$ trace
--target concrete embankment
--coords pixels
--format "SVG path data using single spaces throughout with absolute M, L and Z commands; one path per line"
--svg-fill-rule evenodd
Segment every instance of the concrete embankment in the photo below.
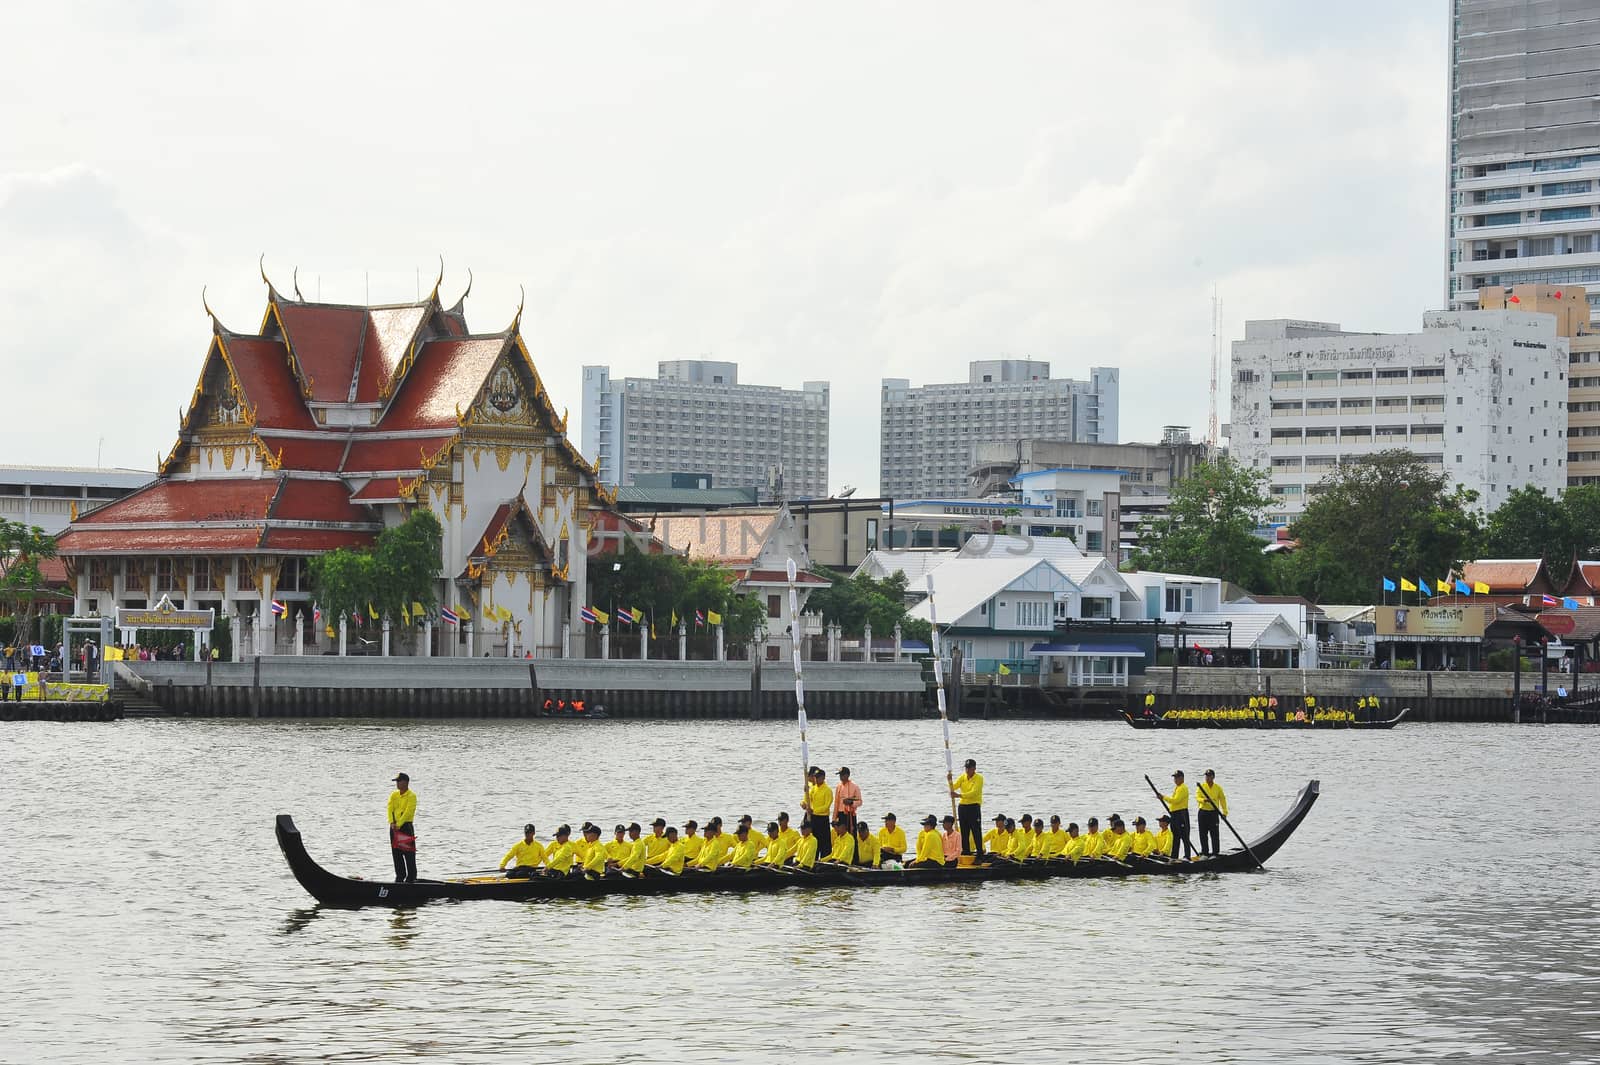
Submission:
M 116 664 L 117 684 L 175 716 L 336 717 L 533 717 L 543 715 L 545 700 L 582 699 L 590 711 L 603 707 L 611 718 L 716 718 L 753 719 L 791 717 L 795 711 L 794 679 L 787 663 L 766 663 L 690 661 L 356 658 L 279 656 L 236 663 L 152 662 Z M 807 712 L 820 718 L 912 718 L 930 715 L 922 672 L 918 663 L 815 663 L 805 664 Z
M 118 720 L 124 716 L 121 705 L 113 702 L 55 701 L 32 701 L 17 703 L 0 703 L 0 722 L 43 721 L 76 722 L 90 721 L 99 722 Z
M 1352 709 L 1361 697 L 1378 696 L 1381 701 L 1380 717 L 1389 717 L 1403 707 L 1411 707 L 1408 722 L 1513 722 L 1517 682 L 1512 673 L 1464 672 L 1422 672 L 1383 670 L 1268 670 L 1183 667 L 1178 670 L 1174 697 L 1172 669 L 1153 670 L 1133 679 L 1131 704 L 1142 707 L 1144 693 L 1155 694 L 1157 713 L 1173 708 L 1240 707 L 1253 695 L 1277 696 L 1281 707 L 1298 708 L 1305 693 L 1314 696 L 1319 706 Z M 1596 722 L 1600 717 L 1595 709 L 1554 706 L 1542 720 Z M 1540 679 L 1537 671 L 1521 675 L 1520 691 L 1524 696 L 1537 693 Z M 1571 675 L 1551 672 L 1548 685 L 1553 696 L 1563 685 L 1573 694 Z M 1600 675 L 1581 676 L 1583 698 L 1588 698 L 1600 684 Z

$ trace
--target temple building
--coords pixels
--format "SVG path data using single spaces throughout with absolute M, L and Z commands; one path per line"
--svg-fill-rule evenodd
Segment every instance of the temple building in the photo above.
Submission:
M 211 316 L 213 333 L 176 442 L 149 486 L 74 519 L 57 544 L 74 586 L 76 612 L 109 614 L 117 607 L 210 607 L 233 619 L 234 655 L 337 651 L 341 622 L 352 651 L 459 656 L 567 654 L 585 597 L 585 547 L 596 509 L 613 501 L 566 435 L 566 413 L 557 414 L 519 331 L 520 314 L 500 332 L 478 334 L 468 328 L 461 299 L 447 309 L 435 289 L 422 301 L 375 307 L 317 303 L 279 293 L 269 281 L 265 313 L 255 333 L 236 333 Z M 424 618 L 316 618 L 308 567 L 315 556 L 337 548 L 365 546 L 420 506 L 434 511 L 444 531 L 436 600 L 462 620 L 452 625 L 442 611 Z

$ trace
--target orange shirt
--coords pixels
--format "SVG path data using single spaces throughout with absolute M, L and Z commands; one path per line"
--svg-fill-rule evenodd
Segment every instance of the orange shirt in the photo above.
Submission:
M 837 815 L 841 814 L 860 815 L 862 794 L 860 788 L 853 780 L 841 781 L 834 789 L 834 796 L 833 813 Z M 846 805 L 846 800 L 854 800 L 850 805 Z

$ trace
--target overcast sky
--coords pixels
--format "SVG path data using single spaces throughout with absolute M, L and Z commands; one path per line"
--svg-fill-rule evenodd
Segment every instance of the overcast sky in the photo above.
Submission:
M 296 265 L 307 297 L 385 303 L 428 291 L 442 253 L 448 301 L 475 275 L 468 320 L 480 332 L 504 328 L 526 286 L 525 337 L 577 439 L 581 364 L 610 363 L 615 374 L 654 376 L 657 359 L 707 356 L 739 362 L 742 381 L 796 387 L 807 378 L 833 381 L 831 483 L 876 490 L 879 379 L 965 380 L 967 360 L 1005 355 L 1051 360 L 1055 376 L 1082 376 L 1089 365 L 1122 366 L 1122 439 L 1152 439 L 1167 422 L 1205 428 L 1212 283 L 1223 295 L 1225 341 L 1250 317 L 1310 317 L 1378 330 L 1414 329 L 1444 290 L 1445 2 L 1234 0 L 1226 3 L 776 4 L 676 2 L 617 5 L 211 4 L 121 0 L 3 6 L 0 126 L 0 462 L 95 464 L 146 468 L 170 447 L 209 340 L 200 289 L 230 329 L 253 331 L 265 306 L 257 255 L 284 289 Z

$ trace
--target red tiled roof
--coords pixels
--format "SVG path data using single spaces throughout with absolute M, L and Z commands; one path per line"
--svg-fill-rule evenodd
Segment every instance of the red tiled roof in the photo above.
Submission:
M 41 577 L 47 585 L 59 585 L 68 583 L 65 561 L 60 558 L 46 558 L 38 560 L 38 564 Z
M 325 551 L 348 547 L 369 547 L 375 540 L 375 533 L 350 530 L 292 529 L 268 528 L 262 548 L 267 550 L 306 551 Z
M 786 584 L 788 580 L 786 571 L 772 570 L 747 570 L 738 578 L 747 583 L 776 584 Z M 801 571 L 797 573 L 795 584 L 802 585 L 829 587 L 832 583 L 824 578 L 808 571 Z
M 228 335 L 223 340 L 229 359 L 248 404 L 255 410 L 258 428 L 311 429 L 315 427 L 287 361 L 287 351 L 280 341 Z
M 373 308 L 367 312 L 367 326 L 361 356 L 356 395 L 356 402 L 378 402 L 381 385 L 396 371 L 426 314 L 426 304 Z
M 367 313 L 363 308 L 302 304 L 279 300 L 277 310 L 302 373 L 312 379 L 312 398 L 319 401 L 344 402 L 349 398 L 349 391 L 367 324 Z
M 500 337 L 456 340 L 436 340 L 425 344 L 380 423 L 383 429 L 439 428 L 454 431 L 457 427 L 457 408 L 465 412 L 475 399 L 495 361 L 506 347 L 507 339 Z
M 759 510 L 723 511 L 701 514 L 662 514 L 638 517 L 670 548 L 694 558 L 732 565 L 752 563 L 776 524 L 779 512 L 777 508 L 764 508 Z
M 283 437 L 264 432 L 260 434 L 264 444 L 275 457 L 281 457 L 281 463 L 285 469 L 321 472 L 338 472 L 347 446 L 347 438 L 342 436 L 331 436 L 313 439 Z
M 365 440 L 357 435 L 343 464 L 343 471 L 347 473 L 361 473 L 391 471 L 422 471 L 422 454 L 435 455 L 454 438 L 455 422 L 452 414 L 450 427 L 453 432 L 435 436 L 380 440 Z
M 379 476 L 374 478 L 350 497 L 353 502 L 362 503 L 396 502 L 401 500 L 400 487 L 405 478 L 393 476 Z
M 285 481 L 284 486 L 270 512 L 271 519 L 282 521 L 314 521 L 356 523 L 372 522 L 377 520 L 368 510 L 351 502 L 349 490 L 342 480 L 315 480 L 291 477 Z
M 495 546 L 495 541 L 509 523 L 515 501 L 511 501 L 499 505 L 491 516 L 483 534 L 477 542 L 471 553 L 471 557 L 480 557 L 488 554 L 490 549 Z
M 259 521 L 264 519 L 281 482 L 279 478 L 253 479 L 160 480 L 118 500 L 114 500 L 80 518 L 78 525 L 111 525 L 127 523 L 182 523 L 212 521 Z
M 260 525 L 240 528 L 192 528 L 144 529 L 133 530 L 113 528 L 99 529 L 70 529 L 57 539 L 58 552 L 68 555 L 95 553 L 229 553 L 256 549 L 262 533 Z
M 1542 559 L 1513 560 L 1501 559 L 1470 561 L 1463 565 L 1463 577 L 1469 584 L 1480 582 L 1489 586 L 1491 594 L 1554 593 Z
M 1565 589 L 1564 594 L 1569 596 L 1590 594 L 1600 590 L 1600 561 L 1577 560 L 1574 564 Z

